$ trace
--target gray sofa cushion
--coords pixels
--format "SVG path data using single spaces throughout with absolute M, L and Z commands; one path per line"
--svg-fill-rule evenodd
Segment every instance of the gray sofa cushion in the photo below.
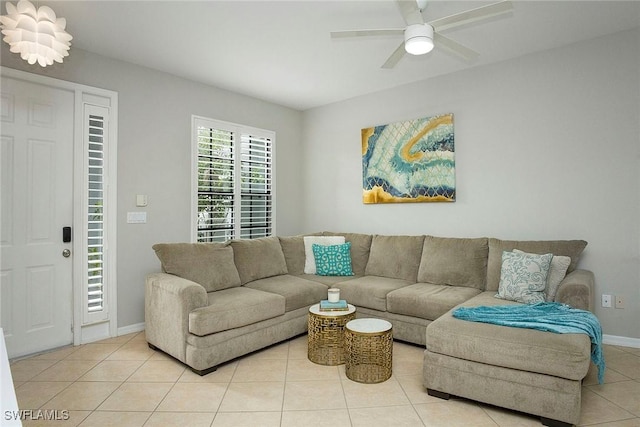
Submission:
M 411 284 L 412 282 L 400 279 L 396 279 L 376 276 L 365 276 L 334 284 L 334 287 L 341 289 L 340 297 L 349 303 L 359 307 L 364 307 L 381 311 L 386 311 L 387 303 L 387 293 Z
M 387 311 L 393 313 L 417 317 L 429 320 L 434 320 L 441 316 L 451 309 L 460 304 L 481 293 L 478 289 L 460 286 L 453 286 L 439 285 L 427 283 L 416 283 L 390 292 L 387 296 Z
M 240 278 L 234 262 L 234 256 L 233 249 L 225 244 L 207 243 L 164 243 L 152 245 L 154 250 L 161 263 L 163 271 L 195 282 L 203 286 L 207 292 L 215 291 L 237 286 L 240 286 Z
M 591 347 L 589 335 L 583 334 L 558 334 L 530 329 L 516 328 L 455 319 L 449 311 L 431 323 L 426 329 L 426 347 L 431 352 L 484 364 L 549 375 L 572 380 L 581 380 L 586 376 L 590 365 L 590 355 Z M 486 291 L 466 302 L 462 306 L 518 305 L 519 303 L 493 298 L 494 291 Z
M 345 237 L 345 241 L 351 243 L 351 251 L 352 269 L 355 275 L 364 275 L 364 274 L 370 253 L 371 244 L 373 236 L 368 234 L 352 233 L 346 233 L 324 232 L 323 235 L 328 236 L 333 236 L 337 235 Z
M 288 274 L 297 275 L 304 274 L 305 258 L 304 236 L 300 235 L 301 236 L 279 237 L 280 243 L 285 259 Z
M 578 261 L 581 254 L 587 245 L 587 242 L 583 240 L 564 240 L 542 241 L 512 241 L 489 238 L 489 250 L 487 272 L 487 279 L 486 290 L 497 291 L 499 287 L 503 251 L 511 251 L 515 249 L 530 253 L 541 254 L 551 253 L 555 255 L 567 256 L 571 258 L 571 263 L 568 268 L 567 273 L 572 272 L 577 266 Z
M 327 286 L 321 283 L 311 281 L 298 277 L 290 275 L 280 275 L 254 281 L 246 284 L 244 287 L 263 291 L 283 296 L 285 299 L 285 311 L 289 312 L 304 307 L 308 307 L 319 302 L 322 299 L 327 299 Z
M 208 299 L 209 305 L 189 312 L 189 332 L 198 336 L 202 336 L 244 326 L 285 314 L 285 300 L 282 296 L 243 287 L 239 287 L 208 293 Z
M 418 282 L 423 282 L 441 285 L 471 287 L 484 290 L 485 286 L 488 252 L 488 238 L 445 238 L 430 236 L 425 236 L 421 260 L 417 278 Z
M 412 282 L 416 282 L 422 251 L 424 240 L 424 236 L 390 236 L 374 235 L 372 240 L 370 253 L 365 272 L 366 276 L 379 276 L 404 280 Z
M 264 237 L 266 238 L 233 240 L 229 243 L 233 247 L 235 263 L 242 283 L 243 284 L 259 279 L 288 273 L 284 254 L 278 237 Z

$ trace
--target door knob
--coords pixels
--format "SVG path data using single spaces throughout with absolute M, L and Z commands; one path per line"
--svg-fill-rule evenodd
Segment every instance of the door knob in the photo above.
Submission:
M 71 255 L 71 251 L 68 249 L 64 249 L 62 252 L 62 256 L 66 258 L 67 258 Z

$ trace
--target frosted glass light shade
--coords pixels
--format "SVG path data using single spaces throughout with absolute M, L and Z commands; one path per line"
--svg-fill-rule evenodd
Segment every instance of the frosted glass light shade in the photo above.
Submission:
M 52 65 L 54 61 L 62 63 L 64 57 L 68 57 L 72 36 L 65 31 L 67 21 L 63 18 L 57 18 L 55 13 L 49 6 L 43 6 L 37 9 L 29 0 L 19 0 L 16 6 L 11 3 L 6 3 L 7 14 L 0 16 L 1 31 L 4 36 L 3 40 L 9 44 L 11 53 L 17 53 L 30 64 L 38 63 L 42 67 Z
M 428 53 L 434 48 L 433 37 L 434 28 L 427 24 L 415 24 L 407 27 L 404 32 L 405 42 L 405 49 L 407 53 L 414 55 L 420 55 Z

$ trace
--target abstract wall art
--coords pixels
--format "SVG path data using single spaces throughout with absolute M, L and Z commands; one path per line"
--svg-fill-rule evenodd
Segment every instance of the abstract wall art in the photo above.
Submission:
M 363 202 L 367 204 L 380 203 L 424 202 L 454 202 L 456 195 L 455 179 L 454 136 L 453 113 L 399 122 L 362 129 Z

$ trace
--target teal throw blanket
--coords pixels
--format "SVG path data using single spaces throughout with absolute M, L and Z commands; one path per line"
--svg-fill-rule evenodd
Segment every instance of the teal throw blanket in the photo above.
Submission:
M 602 330 L 599 320 L 591 312 L 574 308 L 564 304 L 552 302 L 542 302 L 530 305 L 509 305 L 495 306 L 461 307 L 454 310 L 452 314 L 458 319 L 514 327 L 533 329 L 557 333 L 580 333 L 587 334 L 591 341 L 591 359 L 598 368 L 598 380 L 601 385 L 604 381 L 605 363 L 602 351 Z

